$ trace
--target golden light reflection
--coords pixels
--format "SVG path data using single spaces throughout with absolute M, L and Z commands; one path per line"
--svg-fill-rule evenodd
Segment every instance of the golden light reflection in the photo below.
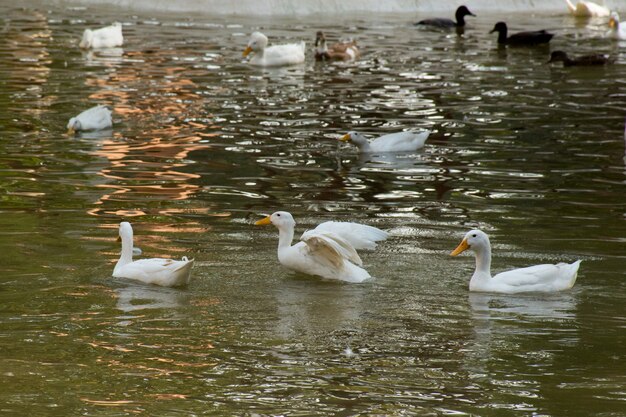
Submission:
M 193 162 L 186 160 L 191 152 L 206 149 L 209 145 L 205 142 L 217 135 L 209 131 L 217 127 L 204 121 L 211 116 L 205 113 L 203 97 L 195 92 L 200 88 L 186 75 L 191 69 L 181 66 L 171 66 L 173 51 L 159 51 L 147 53 L 139 51 L 127 52 L 120 63 L 105 62 L 109 70 L 89 73 L 85 83 L 93 92 L 90 96 L 91 101 L 112 103 L 115 117 L 122 117 L 122 123 L 116 123 L 114 138 L 105 139 L 92 154 L 109 162 L 99 170 L 98 174 L 106 180 L 97 186 L 105 192 L 94 204 L 113 208 L 90 208 L 87 212 L 92 215 L 142 216 L 148 214 L 158 214 L 173 215 L 171 211 L 157 207 L 146 209 L 142 203 L 149 201 L 177 201 L 191 199 L 201 188 L 197 183 L 201 175 L 183 171 Z M 141 208 L 119 209 L 120 201 L 136 201 Z M 125 137 L 124 131 L 132 132 L 133 137 Z
M 83 397 L 82 396 L 81 401 L 82 401 L 90 404 L 102 406 L 109 406 L 113 407 L 118 406 L 122 406 L 135 403 L 134 401 L 130 400 L 94 400 Z
M 181 394 L 174 394 L 172 393 L 168 394 L 164 393 L 161 393 L 157 394 L 149 394 L 148 397 L 152 397 L 158 400 L 164 400 L 183 399 L 187 399 L 189 395 Z
M 52 31 L 49 26 L 47 15 L 40 11 L 25 8 L 18 11 L 22 14 L 15 24 L 8 18 L 2 31 L 3 44 L 2 49 L 3 55 L 2 66 L 7 65 L 1 71 L 8 87 L 8 91 L 15 90 L 11 97 L 19 102 L 26 97 L 30 105 L 16 106 L 18 110 L 28 114 L 35 118 L 40 118 L 50 107 L 57 100 L 57 96 L 48 91 L 44 91 L 48 83 L 51 70 L 52 59 L 47 47 L 48 43 L 52 41 Z M 28 29 L 19 26 L 19 21 L 28 21 Z M 32 96 L 36 96 L 36 100 L 32 100 Z

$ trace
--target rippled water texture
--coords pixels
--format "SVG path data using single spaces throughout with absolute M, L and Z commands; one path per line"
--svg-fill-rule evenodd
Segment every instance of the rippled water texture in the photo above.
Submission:
M 623 416 L 626 412 L 626 174 L 623 131 L 626 90 L 626 46 L 605 38 L 603 22 L 580 23 L 566 16 L 488 15 L 477 9 L 465 36 L 416 29 L 411 24 L 423 15 L 318 16 L 305 19 L 139 15 L 112 10 L 15 8 L 3 2 L 0 46 L 0 257 L 5 272 L 0 276 L 0 412 L 4 415 L 88 416 L 153 415 L 338 415 Z M 390 230 L 392 237 L 362 259 L 375 279 L 360 285 L 348 285 L 290 273 L 277 263 L 277 230 L 251 226 L 263 214 L 280 209 L 292 211 L 300 232 L 325 220 L 353 220 Z M 467 292 L 474 258 L 447 256 L 468 229 L 479 226 L 490 234 L 494 248 L 494 271 L 538 263 L 584 259 L 576 288 L 562 294 L 503 296 Z M 365 53 L 359 62 L 335 65 L 308 63 L 296 68 L 266 70 L 247 67 L 240 56 L 250 32 L 259 29 L 278 42 L 305 38 L 311 46 L 315 31 L 323 29 L 332 41 L 341 36 L 357 38 Z M 148 257 L 195 257 L 193 280 L 187 289 L 163 289 L 110 278 L 118 253 L 117 226 L 123 218 L 134 223 L 136 243 Z M 599 51 L 613 54 L 619 62 L 607 68 L 567 68 L 547 65 L 549 49 L 500 50 L 487 32 L 502 18 L 515 30 L 547 28 L 557 33 L 551 48 L 579 54 Z M 433 130 L 425 150 L 406 155 L 361 157 L 335 139 L 350 129 L 376 135 L 411 128 Z M 99 102 L 115 109 L 113 130 L 68 138 L 64 129 L 70 117 Z M 83 53 L 77 47 L 83 29 L 117 21 L 123 21 L 126 43 L 121 49 Z

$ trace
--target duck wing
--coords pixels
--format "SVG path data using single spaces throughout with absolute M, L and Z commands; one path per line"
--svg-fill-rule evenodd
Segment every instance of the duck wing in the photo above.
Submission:
M 512 35 L 507 38 L 506 43 L 512 45 L 524 45 L 529 46 L 542 44 L 547 43 L 551 40 L 554 35 L 544 30 L 539 31 L 533 31 L 519 32 Z
M 299 43 L 296 43 L 271 46 L 265 49 L 263 56 L 263 60 L 267 66 L 278 65 L 288 65 L 302 63 L 305 59 L 305 45 L 304 41 Z
M 377 244 L 376 242 L 387 239 L 388 233 L 375 227 L 351 222 L 344 222 L 328 221 L 317 226 L 314 230 L 314 232 L 330 232 L 338 236 L 345 241 L 350 244 L 353 249 L 367 249 L 372 250 L 376 248 Z
M 406 131 L 385 135 L 380 137 L 369 143 L 373 152 L 407 152 L 414 151 L 424 146 L 426 140 L 430 133 L 429 131 L 421 132 L 414 132 Z
M 436 27 L 441 28 L 449 28 L 454 27 L 456 26 L 456 22 L 451 19 L 445 18 L 432 18 L 428 19 L 425 19 L 420 21 L 415 24 L 418 25 L 423 25 Z
M 102 105 L 98 105 L 82 112 L 77 117 L 81 124 L 81 130 L 94 130 L 106 128 L 112 126 L 111 111 L 106 106 Z
M 334 233 L 326 231 L 311 230 L 304 233 L 300 240 L 307 245 L 308 254 L 318 259 L 323 263 L 332 265 L 335 269 L 341 269 L 346 260 L 355 264 L 361 266 L 362 262 L 354 247 L 350 243 Z
M 571 288 L 575 281 L 580 261 L 577 261 L 571 264 L 564 263 L 554 264 L 544 264 L 503 272 L 496 275 L 492 278 L 495 285 L 502 284 L 509 287 L 516 288 L 520 291 L 553 291 Z

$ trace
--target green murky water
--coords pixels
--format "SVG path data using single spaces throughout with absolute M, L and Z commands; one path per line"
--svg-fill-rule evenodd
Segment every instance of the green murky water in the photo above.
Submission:
M 465 36 L 415 30 L 407 16 L 314 17 L 303 20 L 132 15 L 92 9 L 41 9 L 1 5 L 0 70 L 0 363 L 2 415 L 90 416 L 151 415 L 339 415 L 623 416 L 626 412 L 626 172 L 623 136 L 626 78 L 624 46 L 602 37 L 606 29 L 593 22 L 585 26 L 565 16 L 509 16 L 513 29 L 548 28 L 558 33 L 551 47 L 579 53 L 601 51 L 614 54 L 619 62 L 608 68 L 570 69 L 546 65 L 548 49 L 499 51 L 489 29 L 504 16 L 477 14 Z M 394 236 L 362 259 L 375 280 L 359 285 L 347 285 L 289 273 L 277 263 L 275 229 L 252 227 L 252 221 L 277 209 L 292 211 L 301 231 L 325 220 L 354 220 L 388 229 Z M 474 259 L 448 257 L 467 229 L 478 226 L 490 233 L 494 247 L 494 270 L 565 260 L 584 259 L 576 288 L 563 294 L 502 296 L 467 292 Z M 258 28 L 277 40 L 305 38 L 311 44 L 316 30 L 325 29 L 331 38 L 353 35 L 363 47 L 363 59 L 353 64 L 321 65 L 310 61 L 298 68 L 267 70 L 250 68 L 240 59 L 248 34 Z M 119 251 L 115 229 L 122 218 L 134 223 L 137 243 L 148 257 L 189 255 L 197 260 L 191 285 L 184 290 L 144 286 L 109 276 Z M 335 140 L 349 129 L 379 134 L 414 127 L 434 130 L 425 151 L 393 158 L 362 158 Z M 64 134 L 68 118 L 98 102 L 114 107 L 114 130 L 71 138 Z M 116 21 L 123 21 L 126 43 L 122 49 L 86 55 L 76 48 L 83 29 Z

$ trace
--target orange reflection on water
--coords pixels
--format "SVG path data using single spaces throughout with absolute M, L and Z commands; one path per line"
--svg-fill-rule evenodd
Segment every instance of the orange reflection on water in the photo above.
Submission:
M 171 211 L 163 212 L 157 207 L 146 209 L 144 203 L 154 201 L 177 201 L 191 199 L 201 188 L 197 183 L 201 176 L 184 170 L 193 162 L 186 159 L 192 151 L 207 149 L 206 139 L 216 135 L 206 131 L 216 128 L 207 122 L 201 122 L 207 118 L 202 97 L 194 91 L 200 88 L 185 74 L 191 69 L 180 66 L 171 67 L 172 51 L 159 51 L 147 53 L 136 51 L 126 53 L 118 65 L 109 63 L 109 70 L 90 73 L 85 83 L 93 91 L 89 96 L 93 101 L 113 103 L 114 119 L 121 116 L 124 124 L 116 123 L 114 138 L 104 140 L 99 148 L 93 151 L 93 155 L 108 161 L 109 165 L 99 169 L 98 174 L 106 180 L 97 186 L 106 192 L 93 204 L 112 208 L 99 207 L 87 209 L 89 214 L 98 216 L 105 215 L 138 216 L 157 213 L 171 215 Z M 116 207 L 121 201 L 137 203 L 132 209 Z

